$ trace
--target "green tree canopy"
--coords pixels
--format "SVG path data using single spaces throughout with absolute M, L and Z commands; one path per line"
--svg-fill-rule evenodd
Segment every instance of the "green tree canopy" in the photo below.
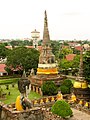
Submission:
M 7 48 L 6 49 L 4 44 L 0 44 L 0 58 L 5 58 L 7 55 L 9 50 Z
M 59 53 L 60 45 L 59 41 L 54 41 L 56 40 L 52 41 L 51 42 L 51 46 L 53 54 L 56 55 L 57 58 L 57 53 L 58 51 Z
M 45 81 L 47 82 L 43 83 L 42 88 L 41 86 L 43 94 L 46 95 L 55 95 L 57 92 L 57 88 L 54 82 L 52 81 Z
M 32 68 L 36 69 L 38 64 L 39 54 L 39 52 L 37 50 L 33 49 L 29 49 L 25 47 L 19 47 L 15 48 L 11 51 L 9 53 L 7 57 L 7 65 L 8 67 L 12 66 L 13 68 L 17 68 L 17 66 L 21 67 L 27 71 Z
M 62 52 L 63 56 L 64 57 L 69 54 L 72 54 L 73 52 L 74 51 L 70 48 L 62 48 L 61 54 Z
M 84 61 L 83 59 L 84 67 L 84 75 L 87 81 L 90 82 L 90 51 L 87 51 L 85 55 L 84 56 Z
M 32 41 L 24 40 L 25 41 L 21 40 L 17 39 L 18 40 L 13 40 L 9 43 L 12 47 L 19 46 L 32 46 Z
M 74 59 L 71 61 L 65 60 L 67 59 L 62 59 L 59 65 L 60 68 L 63 69 L 76 68 L 78 68 L 79 67 L 80 55 L 76 55 Z
M 63 118 L 67 117 L 68 116 L 72 116 L 73 114 L 72 110 L 71 109 L 69 104 L 63 100 L 59 100 L 57 101 L 56 101 L 53 105 L 51 109 L 51 112 L 60 116 Z

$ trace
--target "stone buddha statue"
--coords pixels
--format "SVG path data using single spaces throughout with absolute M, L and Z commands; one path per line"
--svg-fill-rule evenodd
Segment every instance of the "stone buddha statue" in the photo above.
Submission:
M 18 88 L 20 92 L 20 95 L 17 97 L 16 102 L 16 109 L 19 111 L 26 110 L 26 108 L 31 108 L 31 102 L 28 98 L 28 94 L 29 94 L 31 90 L 31 86 L 30 82 L 26 77 L 25 71 L 24 70 L 22 77 L 18 82 Z

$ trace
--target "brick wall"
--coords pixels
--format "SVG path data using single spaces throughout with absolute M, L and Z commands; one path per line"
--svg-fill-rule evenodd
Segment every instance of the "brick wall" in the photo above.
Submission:
M 27 110 L 21 111 L 16 111 L 15 108 L 10 108 L 5 105 L 1 106 L 0 107 L 0 120 L 65 120 L 59 116 L 55 115 L 54 115 L 46 108 L 35 107 L 35 108 Z

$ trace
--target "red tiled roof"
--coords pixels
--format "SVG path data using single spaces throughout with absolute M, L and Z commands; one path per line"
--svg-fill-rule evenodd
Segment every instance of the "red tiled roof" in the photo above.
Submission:
M 28 48 L 35 48 L 32 46 L 25 46 Z
M 75 49 L 81 51 L 82 47 L 83 46 L 75 46 Z
M 66 60 L 71 61 L 73 60 L 76 55 L 77 54 L 69 54 L 67 55 L 66 56 Z
M 42 50 L 42 46 L 38 46 L 38 50 L 41 51 Z M 25 46 L 28 48 L 35 48 L 32 46 Z
M 0 64 L 0 72 L 5 73 L 7 73 L 5 69 L 6 65 L 4 64 Z
M 12 46 L 4 46 L 8 49 L 12 49 Z

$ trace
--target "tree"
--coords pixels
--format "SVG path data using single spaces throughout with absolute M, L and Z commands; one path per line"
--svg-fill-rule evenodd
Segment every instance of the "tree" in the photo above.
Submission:
M 7 48 L 6 49 L 4 44 L 0 44 L 0 58 L 6 58 L 7 55 L 9 50 Z
M 45 81 L 47 82 L 43 83 L 42 87 L 41 87 L 44 95 L 55 95 L 57 91 L 57 88 L 54 82 L 52 81 Z
M 87 51 L 85 55 L 84 56 L 84 61 L 83 59 L 84 67 L 83 66 L 84 69 L 84 75 L 87 81 L 90 83 L 90 51 Z
M 56 101 L 52 107 L 51 109 L 52 113 L 56 114 L 62 117 L 62 118 L 66 118 L 66 117 L 74 115 L 73 114 L 73 113 L 71 109 L 69 104 L 63 100 L 58 100 L 60 101 Z
M 67 86 L 63 85 L 61 85 L 60 88 L 62 94 L 70 94 L 70 90 Z
M 16 46 L 31 46 L 33 44 L 32 41 L 25 40 L 23 41 L 18 39 L 16 40 L 12 40 L 10 43 L 10 45 L 14 48 Z
M 60 64 L 60 68 L 65 69 L 73 68 L 72 67 L 72 61 L 69 61 L 65 59 L 62 59 L 61 63 Z
M 72 68 L 78 68 L 80 63 L 80 55 L 76 55 L 72 61 Z
M 41 46 L 42 45 L 42 41 L 44 40 L 39 40 L 38 42 L 38 46 Z
M 24 45 L 22 46 L 32 46 L 33 45 L 33 41 L 24 40 L 22 44 Z
M 33 49 L 29 49 L 25 47 L 19 47 L 15 48 L 11 51 L 9 53 L 7 57 L 7 63 L 6 63 L 9 68 L 10 68 L 11 65 L 11 67 L 16 69 L 17 68 L 21 68 L 26 70 L 27 71 L 30 69 L 34 68 L 35 70 L 37 68 L 39 57 L 39 52 L 37 50 Z
M 63 81 L 62 85 L 64 85 L 71 89 L 73 86 L 73 85 L 70 79 L 67 79 Z
M 71 81 L 72 80 L 67 79 L 65 80 L 64 80 L 60 87 L 60 89 L 63 95 L 64 94 L 70 94 L 72 89 L 73 85 Z
M 74 48 L 72 48 L 73 50 L 73 54 L 81 55 L 80 54 L 80 50 L 78 50 Z
M 62 52 L 63 56 L 64 57 L 69 54 L 72 54 L 73 52 L 71 48 L 62 48 L 61 54 Z
M 75 69 L 79 67 L 80 59 L 80 55 L 76 55 L 74 59 L 71 61 L 65 60 L 67 59 L 62 59 L 59 64 L 59 66 L 62 70 L 63 69 L 75 68 Z
M 60 45 L 59 41 L 54 41 L 56 40 L 52 41 L 51 42 L 51 46 L 53 54 L 57 57 L 58 57 L 58 54 L 57 54 L 59 51 Z

